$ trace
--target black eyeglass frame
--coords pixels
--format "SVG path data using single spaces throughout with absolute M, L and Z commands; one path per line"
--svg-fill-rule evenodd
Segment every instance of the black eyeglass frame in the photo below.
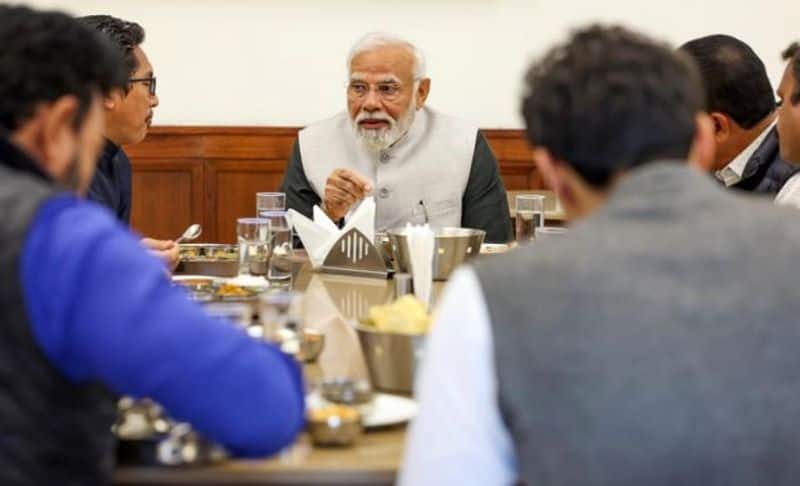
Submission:
M 156 79 L 155 75 L 150 77 L 142 78 L 132 78 L 127 81 L 130 83 L 147 83 L 150 96 L 156 96 Z

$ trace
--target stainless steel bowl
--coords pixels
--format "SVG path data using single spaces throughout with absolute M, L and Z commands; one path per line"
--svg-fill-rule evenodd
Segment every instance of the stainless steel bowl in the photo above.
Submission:
M 204 244 L 179 244 L 180 260 L 175 272 L 177 274 L 206 275 L 224 277 L 235 277 L 238 273 L 238 245 L 226 244 Z
M 379 331 L 367 325 L 359 324 L 356 328 L 372 386 L 376 390 L 412 395 L 416 370 L 421 362 L 426 336 L 394 333 Z
M 469 259 L 478 255 L 486 233 L 482 230 L 465 228 L 446 227 L 442 228 L 433 228 L 435 235 L 433 265 L 433 280 L 447 280 L 455 268 Z M 399 272 L 411 272 L 410 255 L 404 227 L 387 231 L 392 244 L 394 258 Z
M 373 396 L 369 383 L 364 380 L 355 380 L 347 378 L 335 378 L 323 381 L 320 387 L 323 398 L 334 403 L 348 405 L 361 405 L 370 402 Z
M 334 414 L 321 418 L 314 418 L 315 411 L 310 411 L 307 418 L 307 427 L 312 439 L 313 443 L 320 446 L 347 446 L 353 443 L 361 434 L 363 430 L 360 413 L 354 408 L 337 405 L 337 409 L 348 409 L 349 415 L 339 414 Z

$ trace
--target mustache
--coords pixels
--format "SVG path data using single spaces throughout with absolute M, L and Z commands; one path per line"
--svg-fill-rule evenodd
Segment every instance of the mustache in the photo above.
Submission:
M 362 111 L 357 116 L 355 120 L 356 124 L 366 120 L 379 121 L 384 121 L 390 124 L 390 125 L 394 125 L 396 122 L 388 113 L 382 112 L 369 113 Z

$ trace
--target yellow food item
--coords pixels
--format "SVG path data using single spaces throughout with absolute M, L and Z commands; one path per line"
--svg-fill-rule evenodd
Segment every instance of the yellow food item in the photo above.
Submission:
M 340 417 L 342 420 L 351 421 L 359 420 L 360 415 L 356 408 L 340 405 L 331 405 L 309 411 L 308 416 L 309 420 L 316 422 L 324 422 L 333 417 Z
M 409 294 L 401 297 L 391 304 L 380 306 L 374 306 L 370 308 L 369 315 L 370 323 L 379 331 L 407 334 L 424 334 L 428 332 L 431 324 L 431 318 L 428 314 L 425 305 L 415 297 Z
M 227 283 L 220 286 L 217 290 L 216 294 L 221 297 L 248 297 L 254 295 L 251 291 L 239 286 Z

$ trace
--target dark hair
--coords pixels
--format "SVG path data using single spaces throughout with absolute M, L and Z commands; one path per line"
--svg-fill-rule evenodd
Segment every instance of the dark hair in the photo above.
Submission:
M 134 56 L 133 52 L 135 48 L 144 42 L 145 38 L 145 31 L 139 24 L 121 19 L 108 15 L 92 15 L 77 18 L 81 23 L 105 35 L 110 41 L 124 56 L 129 76 L 133 75 L 138 67 L 138 64 Z
M 704 85 L 707 103 L 707 111 L 724 113 L 729 116 L 740 126 L 746 129 L 752 128 L 774 111 L 776 106 L 773 90 L 763 63 L 750 46 L 738 39 L 728 35 L 717 34 L 695 39 L 684 44 L 679 49 L 688 54 L 697 64 Z
M 800 103 L 800 43 L 794 41 L 782 54 L 783 59 L 790 62 L 792 65 L 792 70 L 795 81 L 795 93 L 792 94 L 790 100 L 793 105 Z
M 695 131 L 695 115 L 702 109 L 703 95 L 696 69 L 688 59 L 668 47 L 621 27 L 608 27 L 595 25 L 573 33 L 568 42 L 552 49 L 529 69 L 525 79 L 527 92 L 522 103 L 522 112 L 526 122 L 528 139 L 535 146 L 546 148 L 554 157 L 571 165 L 587 182 L 596 187 L 606 187 L 614 173 L 659 159 L 685 159 L 690 149 Z
M 25 7 L 0 5 L 0 127 L 10 131 L 15 130 L 30 118 L 41 103 L 52 102 L 65 95 L 75 95 L 79 102 L 79 111 L 74 123 L 76 127 L 80 125 L 95 95 L 106 94 L 113 89 L 126 87 L 127 79 L 122 58 L 109 44 L 96 33 L 88 29 L 66 14 L 52 11 L 38 11 Z

